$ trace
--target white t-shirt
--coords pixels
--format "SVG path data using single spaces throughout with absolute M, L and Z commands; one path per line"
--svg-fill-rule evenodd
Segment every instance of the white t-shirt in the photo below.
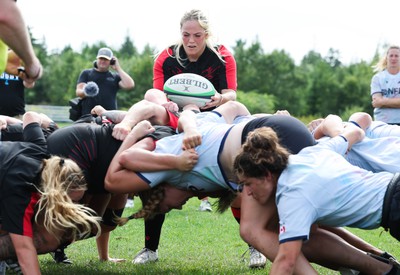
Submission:
M 280 242 L 299 239 L 308 239 L 311 225 L 315 223 L 330 226 L 338 227 L 345 226 L 370 229 L 379 227 L 382 215 L 382 209 L 383 199 L 388 185 L 394 174 L 386 172 L 373 173 L 350 164 L 343 156 L 347 150 L 348 144 L 342 137 L 335 137 L 326 142 L 322 142 L 314 146 L 307 147 L 297 154 L 289 156 L 289 164 L 279 178 L 277 188 L 276 199 L 280 221 L 280 233 L 279 238 Z
M 164 181 L 170 184 L 183 189 L 189 189 L 203 192 L 220 190 L 228 188 L 218 163 L 219 151 L 224 138 L 233 125 L 224 123 L 223 117 L 215 112 L 208 112 L 197 114 L 197 130 L 202 134 L 202 144 L 195 148 L 199 156 L 198 162 L 191 171 L 185 172 L 174 170 L 151 172 L 138 172 L 137 174 L 152 187 L 156 186 Z M 165 153 L 179 155 L 182 153 L 182 144 L 183 134 L 179 134 L 172 136 L 163 138 L 157 142 L 154 152 L 159 153 Z
M 390 74 L 386 69 L 374 75 L 371 81 L 371 96 L 376 93 L 382 93 L 383 97 L 388 98 L 400 98 L 400 72 L 395 75 Z M 388 123 L 400 123 L 400 108 L 374 108 L 374 119 L 378 121 L 382 121 Z

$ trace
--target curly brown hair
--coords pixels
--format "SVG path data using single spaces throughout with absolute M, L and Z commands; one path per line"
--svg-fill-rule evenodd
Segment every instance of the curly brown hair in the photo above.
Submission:
M 266 171 L 280 175 L 281 173 L 286 167 L 288 163 L 289 152 L 284 147 L 280 145 L 278 137 L 274 130 L 269 127 L 261 127 L 249 133 L 246 140 L 239 153 L 235 158 L 234 163 L 234 170 L 236 175 L 240 177 L 251 177 L 258 178 L 264 176 Z

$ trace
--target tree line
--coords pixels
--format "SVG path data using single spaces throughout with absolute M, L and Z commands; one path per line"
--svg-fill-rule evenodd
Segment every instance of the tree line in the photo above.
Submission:
M 287 110 L 293 115 L 299 117 L 323 117 L 331 113 L 337 114 L 347 119 L 349 114 L 356 111 L 364 111 L 372 114 L 370 90 L 370 83 L 373 73 L 371 66 L 376 63 L 379 57 L 378 48 L 370 63 L 363 61 L 345 66 L 340 60 L 340 52 L 331 48 L 326 56 L 312 50 L 305 55 L 298 66 L 285 50 L 275 50 L 270 53 L 265 53 L 260 43 L 256 41 L 246 46 L 246 41 L 238 40 L 232 48 L 237 64 L 238 92 L 238 100 L 246 105 L 252 113 L 272 113 L 278 110 Z M 84 69 L 92 67 L 99 48 L 108 46 L 103 42 L 99 42 L 93 45 L 84 45 L 80 53 L 67 46 L 59 52 L 49 53 L 45 43 L 32 38 L 32 43 L 38 56 L 44 67 L 43 77 L 38 81 L 33 89 L 26 90 L 26 104 L 62 105 L 66 106 L 71 98 L 75 97 L 75 89 L 80 72 Z M 142 51 L 138 50 L 131 39 L 127 36 L 119 49 L 112 49 L 119 60 L 122 67 L 135 81 L 135 88 L 131 91 L 119 91 L 118 98 L 119 109 L 127 109 L 136 102 L 142 99 L 146 90 L 152 87 L 152 71 L 155 52 L 155 48 L 147 44 Z

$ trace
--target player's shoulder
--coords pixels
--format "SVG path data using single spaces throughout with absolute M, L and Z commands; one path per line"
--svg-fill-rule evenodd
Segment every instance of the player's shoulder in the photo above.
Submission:
M 228 48 L 224 45 L 220 44 L 222 45 L 218 45 L 216 48 L 219 53 L 224 56 L 231 56 L 232 54 Z

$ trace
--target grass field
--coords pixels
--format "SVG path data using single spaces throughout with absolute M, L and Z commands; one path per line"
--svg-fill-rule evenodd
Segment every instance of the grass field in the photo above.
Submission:
M 56 275 L 69 274 L 91 274 L 95 275 L 116 274 L 268 274 L 270 267 L 270 261 L 265 269 L 252 270 L 248 268 L 248 252 L 242 259 L 242 255 L 248 247 L 240 238 L 238 225 L 230 211 L 221 214 L 197 211 L 200 202 L 197 198 L 190 199 L 181 211 L 174 210 L 168 214 L 164 224 L 159 251 L 159 261 L 155 263 L 139 266 L 131 264 L 131 260 L 144 245 L 144 237 L 143 220 L 133 220 L 123 227 L 118 228 L 112 232 L 110 243 L 110 257 L 127 259 L 126 263 L 103 263 L 98 261 L 96 245 L 94 239 L 76 242 L 66 249 L 66 253 L 73 262 L 73 265 L 67 265 L 55 264 L 49 255 L 40 255 L 42 273 Z M 400 259 L 400 244 L 385 232 L 380 229 L 371 231 L 352 230 L 367 241 L 384 250 L 389 251 Z M 339 274 L 337 272 L 314 265 L 319 274 Z M 126 209 L 124 215 L 129 215 L 140 207 L 140 200 L 135 198 L 135 207 Z

